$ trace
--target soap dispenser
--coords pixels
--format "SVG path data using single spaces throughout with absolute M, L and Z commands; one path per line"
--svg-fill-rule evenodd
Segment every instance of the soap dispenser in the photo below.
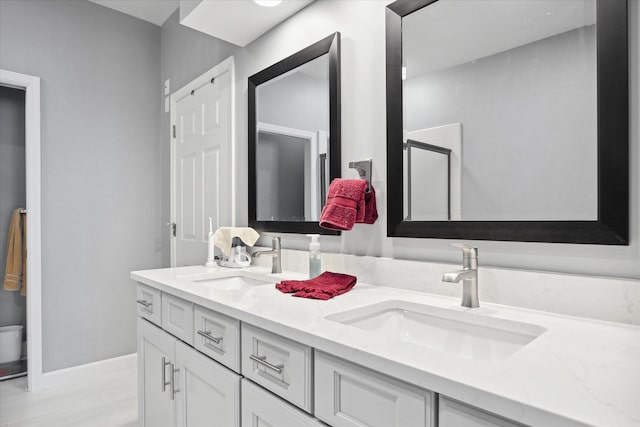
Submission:
M 321 273 L 321 256 L 319 239 L 320 235 L 318 234 L 310 234 L 306 236 L 311 237 L 311 242 L 309 246 L 309 277 L 312 278 L 319 276 Z

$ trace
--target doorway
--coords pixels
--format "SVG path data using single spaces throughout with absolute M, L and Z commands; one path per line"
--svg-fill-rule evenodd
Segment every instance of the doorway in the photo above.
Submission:
M 23 285 L 23 263 L 22 258 L 24 222 L 26 215 L 25 114 L 25 89 L 0 86 L 0 278 L 3 282 L 0 292 L 0 363 L 0 381 L 26 375 L 27 371 L 26 348 L 26 289 Z M 10 240 L 12 244 L 9 248 L 7 244 Z
M 29 217 L 26 223 L 26 246 L 27 250 L 26 275 L 28 279 L 28 289 L 26 293 L 27 382 L 29 391 L 39 390 L 42 385 L 42 335 L 41 312 L 41 186 L 40 107 L 40 79 L 37 77 L 5 70 L 0 70 L 0 86 L 21 91 L 24 95 L 24 161 L 25 215 Z M 0 245 L 7 245 L 5 240 Z M 0 264 L 6 261 L 0 259 Z
M 171 221 L 172 225 L 171 250 L 171 267 L 204 264 L 207 257 L 207 246 L 210 218 L 213 230 L 223 226 L 233 226 L 235 221 L 235 93 L 234 58 L 230 57 L 171 95 Z

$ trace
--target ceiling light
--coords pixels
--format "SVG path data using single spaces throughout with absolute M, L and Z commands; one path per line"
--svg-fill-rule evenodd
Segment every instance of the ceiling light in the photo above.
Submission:
M 274 7 L 279 5 L 282 1 L 283 0 L 254 0 L 255 3 L 261 6 L 266 7 Z

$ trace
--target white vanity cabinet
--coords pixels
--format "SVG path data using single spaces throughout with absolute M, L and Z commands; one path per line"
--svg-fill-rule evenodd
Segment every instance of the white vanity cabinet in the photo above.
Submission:
M 517 423 L 486 412 L 332 355 L 296 341 L 151 287 L 139 284 L 137 289 L 138 331 L 139 427 L 191 427 L 212 426 L 235 427 L 243 426 L 304 427 L 320 427 L 326 424 L 335 427 L 523 427 Z
M 464 404 L 454 400 L 444 397 L 440 397 L 439 402 L 439 427 L 523 427 L 523 425 L 498 416 Z
M 166 332 L 139 317 L 138 322 L 138 337 L 139 425 L 147 427 L 175 426 L 182 427 L 197 427 L 205 425 L 240 426 L 240 376 L 201 354 Z
M 319 351 L 315 351 L 315 413 L 318 418 L 336 427 L 361 427 L 365 426 L 378 427 L 436 427 L 435 418 L 435 394 L 428 391 L 354 364 Z

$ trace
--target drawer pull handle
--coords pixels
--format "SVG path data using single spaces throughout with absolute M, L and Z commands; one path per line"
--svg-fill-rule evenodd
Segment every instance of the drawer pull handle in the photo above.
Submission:
M 214 343 L 218 344 L 222 341 L 223 337 L 215 337 L 211 335 L 211 332 L 207 331 L 198 330 L 197 333 L 202 336 L 209 340 L 214 341 Z
M 273 370 L 279 374 L 281 374 L 283 370 L 284 365 L 274 365 L 266 361 L 266 356 L 260 356 L 250 355 L 249 358 L 254 361 L 267 367 L 268 368 Z
M 171 384 L 171 382 L 167 382 L 166 379 L 166 366 L 172 364 L 169 362 L 167 362 L 165 357 L 161 357 L 161 367 L 162 371 L 161 378 L 162 388 L 162 392 L 166 392 L 166 386 L 170 384 Z
M 148 309 L 148 308 L 152 307 L 153 304 L 152 303 L 145 300 L 137 300 L 136 302 L 139 304 L 143 305 L 144 307 Z

